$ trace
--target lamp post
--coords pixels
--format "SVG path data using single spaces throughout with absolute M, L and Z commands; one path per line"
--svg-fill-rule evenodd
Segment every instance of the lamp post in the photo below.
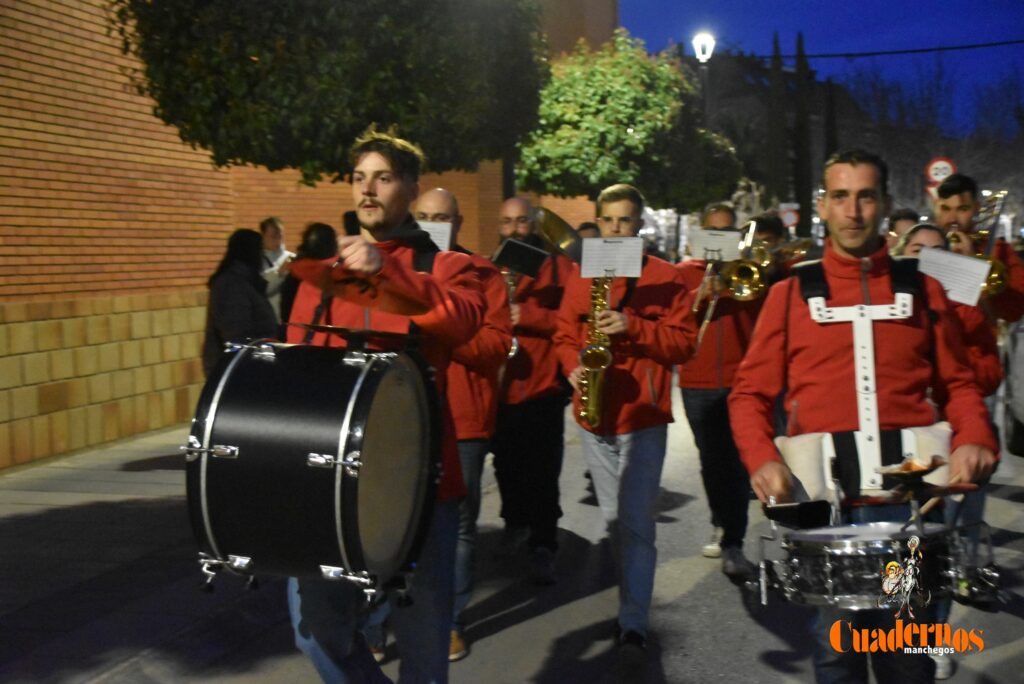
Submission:
M 710 128 L 708 105 L 708 85 L 709 81 L 708 76 L 708 63 L 712 55 L 715 45 L 715 39 L 711 33 L 703 31 L 695 35 L 692 40 L 692 44 L 695 55 L 699 63 L 702 83 L 703 108 L 704 122 L 706 127 Z

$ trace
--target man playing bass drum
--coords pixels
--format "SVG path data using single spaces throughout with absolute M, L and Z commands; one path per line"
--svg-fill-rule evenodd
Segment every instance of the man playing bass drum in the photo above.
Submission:
M 361 233 L 339 238 L 339 260 L 294 262 L 292 273 L 332 294 L 324 319 L 336 326 L 407 334 L 414 323 L 420 336 L 420 351 L 436 372 L 435 381 L 443 398 L 446 371 L 454 349 L 472 338 L 481 326 L 485 304 L 474 265 L 465 254 L 440 252 L 411 216 L 408 209 L 419 192 L 418 179 L 423 160 L 422 152 L 410 142 L 371 129 L 352 146 L 352 193 Z M 465 493 L 449 404 L 442 400 L 442 476 L 430 528 L 418 560 L 409 601 L 392 601 L 391 623 L 401 656 L 401 681 L 447 682 L 448 654 L 453 605 L 454 564 L 459 522 L 458 502 Z M 362 682 L 373 676 L 382 677 L 363 638 L 354 636 L 366 605 L 362 588 L 350 582 L 292 578 L 289 582 L 289 604 L 297 646 L 310 657 L 324 681 L 331 682 Z M 291 323 L 308 323 L 316 318 L 315 309 L 326 301 L 319 292 L 303 288 L 292 309 Z M 345 346 L 344 338 L 331 335 L 312 340 L 330 346 Z M 432 256 L 430 272 L 417 271 L 418 255 Z M 301 341 L 304 331 L 292 326 L 288 341 Z M 394 416 L 396 426 L 404 416 Z

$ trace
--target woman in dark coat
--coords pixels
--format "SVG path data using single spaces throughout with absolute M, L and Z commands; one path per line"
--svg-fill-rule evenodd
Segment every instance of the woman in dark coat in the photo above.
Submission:
M 250 339 L 276 338 L 278 329 L 275 314 L 266 296 L 266 282 L 260 275 L 262 252 L 262 239 L 258 232 L 246 229 L 238 229 L 229 237 L 226 253 L 215 272 L 208 281 L 209 297 L 206 328 L 203 349 L 203 361 L 204 371 L 208 376 L 221 356 L 226 342 L 243 342 Z

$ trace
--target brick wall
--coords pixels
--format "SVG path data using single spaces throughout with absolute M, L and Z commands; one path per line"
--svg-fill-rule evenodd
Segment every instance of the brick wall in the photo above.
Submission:
M 339 227 L 341 214 L 352 205 L 348 185 L 324 183 L 313 189 L 301 185 L 295 172 L 272 173 L 251 167 L 215 170 L 206 153 L 182 144 L 175 130 L 152 116 L 152 102 L 134 93 L 126 73 L 135 63 L 121 54 L 116 36 L 109 33 L 106 0 L 22 0 L 4 3 L 0 15 L 0 254 L 0 468 L 87 447 L 190 419 L 202 385 L 200 354 L 206 299 L 205 282 L 223 253 L 226 238 L 235 227 L 255 228 L 264 216 L 280 215 L 286 224 L 288 244 L 294 247 L 306 223 L 319 220 Z M 446 187 L 457 195 L 465 221 L 460 241 L 470 249 L 489 255 L 497 244 L 497 220 L 501 199 L 501 164 L 488 162 L 478 172 L 424 176 L 421 188 Z M 587 204 L 552 200 L 554 209 L 575 225 L 592 216 Z M 609 15 L 602 9 L 600 34 Z

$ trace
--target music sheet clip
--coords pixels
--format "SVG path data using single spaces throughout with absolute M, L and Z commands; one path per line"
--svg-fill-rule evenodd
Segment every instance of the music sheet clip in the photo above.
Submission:
M 582 241 L 581 277 L 586 278 L 606 277 L 610 274 L 616 277 L 640 277 L 642 268 L 643 254 L 643 239 L 638 237 L 626 238 L 587 238 Z

